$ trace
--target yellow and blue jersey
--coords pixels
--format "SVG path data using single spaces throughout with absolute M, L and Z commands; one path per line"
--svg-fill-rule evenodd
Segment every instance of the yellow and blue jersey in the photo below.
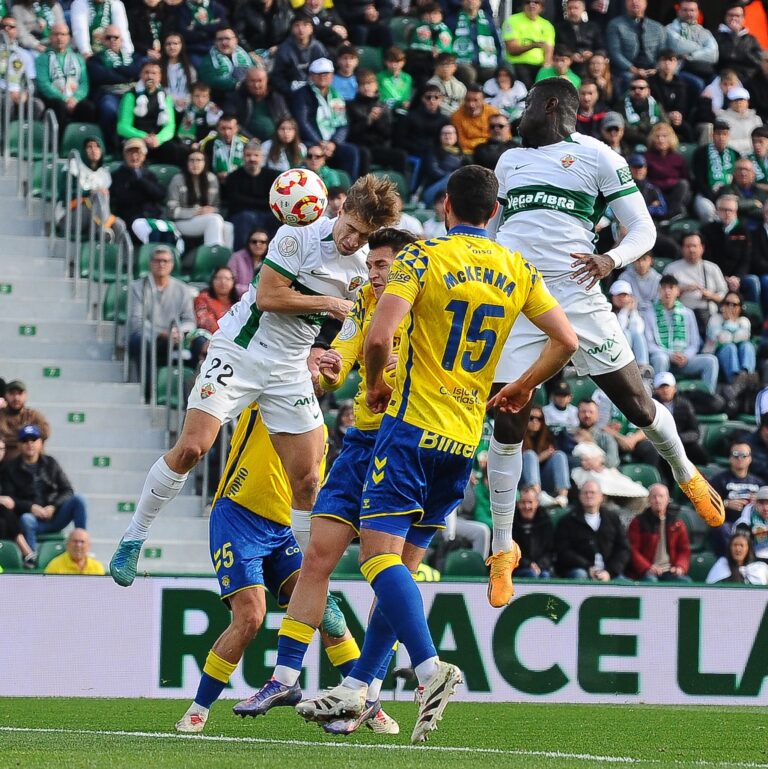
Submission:
M 536 269 L 521 256 L 490 240 L 483 229 L 461 225 L 452 229 L 448 235 L 407 245 L 398 255 L 390 271 L 385 293 L 406 299 L 412 306 L 406 320 L 407 330 L 401 344 L 394 390 L 386 414 L 435 434 L 452 440 L 471 451 L 480 439 L 486 402 L 505 340 L 520 313 L 533 318 L 557 306 Z

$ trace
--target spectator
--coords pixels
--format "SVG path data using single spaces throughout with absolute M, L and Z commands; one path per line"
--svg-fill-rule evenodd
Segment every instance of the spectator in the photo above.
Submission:
M 160 62 L 162 58 L 162 45 L 163 37 L 170 28 L 166 6 L 162 0 L 143 0 L 139 3 L 134 3 L 128 11 L 128 25 L 135 56 L 138 60 L 145 59 Z
M 497 29 L 491 14 L 482 8 L 482 0 L 463 0 L 452 29 L 453 37 L 453 49 L 466 82 L 479 82 L 490 78 L 499 64 L 501 48 Z
M 420 220 L 410 214 L 403 211 L 403 203 L 402 198 L 398 197 L 397 201 L 398 219 L 394 226 L 399 229 L 409 232 L 420 238 L 424 237 L 424 232 L 422 224 Z
M 710 317 L 707 327 L 703 352 L 714 353 L 718 359 L 722 373 L 729 384 L 744 374 L 754 374 L 756 367 L 756 350 L 751 341 L 751 321 L 741 314 L 742 303 L 739 293 L 729 291 L 720 305 L 720 312 Z
M 756 71 L 754 75 L 745 82 L 745 86 L 751 96 L 751 105 L 763 121 L 768 121 L 768 51 L 763 50 L 761 53 L 761 65 L 760 69 Z
M 277 91 L 287 98 L 294 92 L 306 86 L 308 78 L 308 70 L 310 63 L 318 59 L 326 58 L 328 54 L 324 46 L 314 38 L 314 28 L 312 17 L 300 8 L 296 12 L 291 23 L 290 36 L 280 44 L 276 53 L 272 70 L 272 82 Z
M 228 14 L 225 6 L 217 0 L 183 0 L 179 10 L 177 27 L 184 37 L 187 52 L 191 63 L 198 68 L 214 42 L 215 36 L 218 29 L 229 24 Z
M 299 126 L 300 135 L 304 141 L 320 145 L 329 164 L 346 172 L 350 179 L 358 179 L 361 169 L 361 158 L 358 148 L 347 141 L 348 133 L 348 118 L 345 102 L 331 85 L 334 70 L 332 62 L 326 58 L 321 58 L 312 62 L 309 67 L 310 83 L 294 93 L 292 101 L 292 112 Z
M 425 81 L 433 74 L 435 58 L 441 53 L 450 53 L 452 49 L 452 36 L 450 31 L 443 21 L 443 14 L 440 5 L 434 2 L 427 2 L 417 8 L 420 21 L 413 29 L 411 33 L 406 58 L 406 70 L 410 73 L 418 87 L 422 87 Z
M 663 49 L 659 55 L 656 74 L 649 78 L 651 96 L 655 99 L 661 110 L 667 114 L 667 119 L 680 141 L 687 142 L 692 142 L 694 138 L 693 128 L 686 118 L 691 112 L 689 93 L 690 83 L 678 75 L 679 61 L 676 53 L 668 49 Z
M 730 538 L 727 548 L 727 554 L 718 559 L 712 567 L 706 578 L 706 583 L 730 583 L 764 585 L 768 585 L 768 564 L 756 560 L 749 535 L 741 530 L 737 530 Z
M 333 186 L 328 188 L 328 204 L 324 216 L 330 219 L 334 219 L 340 214 L 347 197 L 347 189 L 342 186 Z
M 23 426 L 19 431 L 18 438 L 20 454 L 14 459 L 3 463 L 1 485 L 4 491 L 13 501 L 25 539 L 32 550 L 37 549 L 37 535 L 59 532 L 72 522 L 78 528 L 86 528 L 86 506 L 83 497 L 74 494 L 70 481 L 54 458 L 43 453 L 43 434 L 35 424 Z
M 641 256 L 621 273 L 620 278 L 628 283 L 637 302 L 637 310 L 642 314 L 652 307 L 658 296 L 658 289 L 661 276 L 653 267 L 653 252 L 647 252 Z
M 413 79 L 410 74 L 403 72 L 406 60 L 405 54 L 400 48 L 392 47 L 384 53 L 384 71 L 378 73 L 377 77 L 382 100 L 393 110 L 408 110 L 413 96 Z
M 140 75 L 141 61 L 133 58 L 133 54 L 123 52 L 120 31 L 114 24 L 105 29 L 103 39 L 105 48 L 89 59 L 87 65 L 92 95 L 96 102 L 100 125 L 106 146 L 111 149 L 115 149 L 117 120 L 120 103 L 124 94 L 135 88 Z
M 235 276 L 232 270 L 227 266 L 222 266 L 215 269 L 212 274 L 207 288 L 202 290 L 194 300 L 194 309 L 197 329 L 202 329 L 212 334 L 218 330 L 218 321 L 241 297 L 236 288 Z
M 318 175 L 324 183 L 327 189 L 334 187 L 344 187 L 342 176 L 340 171 L 328 167 L 325 153 L 321 145 L 313 145 L 308 148 L 303 165 Z
M 352 44 L 358 46 L 364 45 L 388 49 L 393 43 L 392 34 L 388 26 L 393 13 L 393 5 L 391 0 L 337 0 L 335 6 L 342 19 L 349 33 L 349 39 Z
M 666 30 L 660 23 L 646 17 L 647 0 L 625 0 L 625 13 L 612 19 L 608 24 L 606 30 L 606 38 L 612 71 L 619 88 L 622 92 L 632 78 L 648 78 L 655 74 L 658 55 L 666 45 Z
M 240 126 L 253 137 L 265 142 L 272 137 L 278 124 L 290 116 L 287 104 L 283 96 L 271 88 L 267 71 L 262 67 L 255 66 L 248 69 L 243 82 L 237 92 L 237 98 L 236 112 Z
M 354 407 L 352 401 L 343 401 L 339 406 L 337 413 L 335 422 L 328 434 L 328 452 L 326 458 L 326 464 L 330 467 L 335 459 L 341 451 L 343 441 L 347 431 L 350 427 L 354 427 Z
M 673 374 L 698 378 L 706 383 L 711 393 L 715 393 L 719 369 L 717 358 L 711 354 L 699 353 L 701 341 L 695 315 L 692 310 L 685 306 L 679 301 L 680 289 L 677 278 L 670 274 L 664 274 L 660 282 L 659 299 L 654 305 L 653 310 L 646 313 L 645 319 L 650 362 L 655 372 L 669 372 L 671 368 Z
M 95 217 L 97 222 L 102 221 L 105 226 L 114 228 L 114 216 L 109 213 L 109 188 L 111 184 L 111 173 L 104 163 L 103 149 L 99 139 L 95 137 L 86 137 L 83 142 L 82 153 L 79 157 L 70 159 L 68 165 L 68 172 L 72 178 L 72 192 L 74 196 L 68 203 L 71 210 L 75 212 L 81 207 L 81 224 L 83 233 L 89 230 L 91 217 Z M 81 193 L 79 200 L 76 196 L 78 179 Z M 64 216 L 63 210 L 61 214 L 61 222 Z
M 573 84 L 576 89 L 580 88 L 581 78 L 571 68 L 573 60 L 573 54 L 569 48 L 562 44 L 558 44 L 553 48 L 552 65 L 548 67 L 542 67 L 536 75 L 535 82 L 552 77 L 561 77 L 567 79 Z
M 274 134 L 268 141 L 264 142 L 261 148 L 263 153 L 265 168 L 279 173 L 302 165 L 307 151 L 305 146 L 300 140 L 298 133 L 298 127 L 295 120 L 290 117 L 284 117 L 277 124 Z
M 578 408 L 572 402 L 573 398 L 571 388 L 565 380 L 559 380 L 552 386 L 549 402 L 543 407 L 542 412 L 548 428 L 558 434 L 565 428 L 576 428 L 579 424 Z
M 240 132 L 237 118 L 232 114 L 223 113 L 217 123 L 216 130 L 209 133 L 207 137 L 200 142 L 199 148 L 206 156 L 209 167 L 217 177 L 221 184 L 225 184 L 229 176 L 243 165 L 245 148 L 249 141 L 247 137 Z
M 23 49 L 37 53 L 44 53 L 49 45 L 50 35 L 54 24 L 66 24 L 64 12 L 60 3 L 55 0 L 43 0 L 39 2 L 32 0 L 16 0 L 11 7 L 11 15 L 16 25 L 16 37 L 14 38 Z
M 522 11 L 507 17 L 502 26 L 502 38 L 505 44 L 507 61 L 514 66 L 516 76 L 529 89 L 533 84 L 539 68 L 551 66 L 555 39 L 555 29 L 549 21 L 541 16 L 544 4 L 542 0 L 525 0 Z
M 177 137 L 189 149 L 197 149 L 202 141 L 207 137 L 216 126 L 223 113 L 219 108 L 210 98 L 211 88 L 205 83 L 199 82 L 193 84 L 191 90 L 191 104 L 183 111 L 178 124 Z
M 564 18 L 556 22 L 555 26 L 556 34 L 556 42 L 563 44 L 573 51 L 573 69 L 579 75 L 583 77 L 586 71 L 586 66 L 595 52 L 604 48 L 602 31 L 597 23 L 588 20 L 584 0 L 566 0 L 564 7 Z
M 714 122 L 716 112 L 728 106 L 727 94 L 730 89 L 743 86 L 735 69 L 723 69 L 718 76 L 707 85 L 701 93 L 696 113 L 697 122 Z
M 181 113 L 189 107 L 192 99 L 192 86 L 196 81 L 197 75 L 196 71 L 189 61 L 183 36 L 177 33 L 171 33 L 164 37 L 161 62 L 163 76 L 162 81 L 173 101 L 176 113 Z
M 600 126 L 601 138 L 603 142 L 618 154 L 627 157 L 631 152 L 631 148 L 628 142 L 624 141 L 625 123 L 623 116 L 617 112 L 611 111 L 606 114 Z
M 648 133 L 654 125 L 668 120 L 665 112 L 650 94 L 650 89 L 647 78 L 641 77 L 632 77 L 629 85 L 629 89 L 622 103 L 621 110 L 625 119 L 625 132 L 626 140 L 631 144 L 646 144 Z
M 331 53 L 335 52 L 337 48 L 345 43 L 348 39 L 348 32 L 340 15 L 333 7 L 327 8 L 323 0 L 305 0 L 302 10 L 310 16 L 313 22 L 315 38 Z
M 44 415 L 39 411 L 27 407 L 28 393 L 26 385 L 20 380 L 13 380 L 5 386 L 5 406 L 0 409 L 0 438 L 4 447 L 4 461 L 7 463 L 16 458 L 20 454 L 19 438 L 19 432 L 24 426 L 33 425 L 38 429 L 43 442 L 49 438 L 51 433 L 50 426 Z
M 644 200 L 649 213 L 655 221 L 666 220 L 669 215 L 667 202 L 661 190 L 647 178 L 648 172 L 646 156 L 635 152 L 628 159 L 628 163 L 632 177 L 636 184 L 638 189 Z
M 235 107 L 235 91 L 245 78 L 247 71 L 255 62 L 254 58 L 243 48 L 239 44 L 239 39 L 231 27 L 223 26 L 216 31 L 214 44 L 200 62 L 198 68 L 198 77 L 212 88 L 212 99 L 225 111 L 233 111 Z
M 25 568 L 33 568 L 36 564 L 36 555 L 29 545 L 23 534 L 18 517 L 15 512 L 15 504 L 14 499 L 2 492 L 2 488 L 0 485 L 0 540 L 14 542 L 18 547 L 21 553 Z M 0 469 L 6 452 L 5 442 L 0 437 Z
M 398 145 L 407 151 L 409 155 L 414 155 L 424 161 L 438 142 L 442 127 L 450 123 L 439 109 L 442 98 L 440 91 L 436 86 L 426 86 L 418 102 L 409 111 L 399 125 L 399 134 Z
M 164 90 L 161 81 L 161 68 L 159 64 L 149 61 L 141 67 L 139 82 L 136 87 L 124 94 L 120 102 L 117 127 L 118 136 L 124 139 L 142 139 L 147 148 L 150 162 L 182 165 L 188 151 L 175 138 L 176 131 L 174 101 Z
M 228 211 L 228 219 L 234 227 L 234 248 L 239 249 L 245 245 L 248 234 L 256 227 L 264 228 L 271 233 L 277 229 L 277 223 L 268 208 L 269 190 L 277 175 L 276 171 L 263 167 L 263 153 L 259 140 L 253 139 L 246 146 L 243 152 L 243 165 L 228 176 L 223 192 Z
M 358 82 L 356 74 L 359 61 L 359 56 L 356 49 L 351 45 L 347 44 L 340 47 L 336 55 L 336 60 L 335 71 L 331 85 L 346 103 L 353 100 L 357 94 L 358 88 Z
M 453 114 L 451 122 L 457 130 L 459 143 L 463 152 L 471 154 L 478 145 L 487 141 L 490 137 L 489 123 L 491 118 L 499 115 L 499 111 L 494 107 L 484 102 L 481 85 L 473 84 L 468 89 L 462 107 Z
M 178 279 L 171 277 L 175 261 L 172 250 L 167 245 L 157 244 L 150 259 L 150 273 L 146 276 L 132 281 L 130 285 L 130 314 L 127 327 L 129 354 L 132 362 L 138 366 L 140 361 L 142 336 L 148 337 L 150 347 L 152 343 L 150 336 L 154 330 L 158 364 L 163 366 L 167 361 L 167 352 L 169 337 L 169 329 L 172 321 L 178 321 L 179 327 L 172 330 L 172 339 L 174 343 L 180 343 L 185 335 L 195 329 L 195 318 L 192 295 L 188 286 Z M 145 287 L 149 288 L 152 299 L 143 305 Z M 154 328 L 152 322 L 154 316 Z
M 727 109 L 722 110 L 717 113 L 719 119 L 727 123 L 730 128 L 729 146 L 738 153 L 745 155 L 749 153 L 752 147 L 751 138 L 752 131 L 763 126 L 763 120 L 749 106 L 749 92 L 741 87 L 735 87 L 728 91 L 729 104 Z
M 768 192 L 768 127 L 763 126 L 759 128 L 754 129 L 751 136 L 752 150 L 746 157 L 752 161 L 755 178 L 755 182 L 761 190 Z
M 445 214 L 445 200 L 447 195 L 445 191 L 436 193 L 433 203 L 433 214 L 423 222 L 424 234 L 425 238 L 432 238 L 442 236 L 446 234 Z
M 435 75 L 428 80 L 426 84 L 437 86 L 442 96 L 440 107 L 442 113 L 449 118 L 459 109 L 467 93 L 467 87 L 455 77 L 456 69 L 456 57 L 450 53 L 440 53 L 435 60 Z
M 4 92 L 8 90 L 11 103 L 12 120 L 16 117 L 18 112 L 18 105 L 26 102 L 28 96 L 21 86 L 25 78 L 29 81 L 34 81 L 36 77 L 35 57 L 28 49 L 21 47 L 17 40 L 17 21 L 12 17 L 7 15 L 2 18 L 0 25 L 3 35 L 0 39 L 0 96 L 4 98 Z M 40 100 L 36 99 L 34 105 L 36 118 L 43 113 L 43 106 Z
M 745 439 L 750 446 L 752 454 L 752 463 L 751 468 L 754 473 L 761 477 L 768 478 L 768 412 L 761 414 L 759 419 L 757 428 Z
M 750 537 L 753 545 L 756 558 L 764 562 L 768 561 L 768 486 L 761 486 L 758 490 L 753 503 L 745 507 L 741 515 L 734 525 L 733 532 L 745 531 Z
M 556 440 L 546 424 L 542 408 L 534 405 L 530 412 L 528 426 L 523 443 L 523 468 L 522 477 L 524 485 L 535 488 L 536 492 L 542 494 L 537 498 L 541 505 L 566 507 L 568 503 L 568 494 L 570 483 L 568 459 L 565 453 L 556 448 Z
M 687 574 L 689 569 L 691 552 L 687 529 L 683 521 L 669 509 L 670 498 L 668 487 L 658 482 L 649 488 L 648 508 L 632 520 L 628 528 L 628 538 L 630 549 L 630 562 L 627 569 L 627 576 L 633 579 L 648 582 L 691 582 Z
M 125 7 L 122 0 L 73 0 L 70 11 L 71 16 L 70 21 L 72 32 L 72 37 L 75 49 L 86 59 L 106 48 L 104 38 L 107 26 L 116 26 L 119 30 L 122 42 L 123 53 L 127 55 L 133 54 L 134 48 L 129 30 Z
M 587 63 L 586 72 L 586 77 L 594 80 L 598 87 L 600 100 L 608 104 L 613 103 L 613 78 L 611 72 L 609 59 L 606 52 L 602 51 L 595 51 Z
M 719 304 L 723 299 L 728 287 L 721 269 L 713 262 L 704 259 L 705 245 L 702 234 L 695 232 L 684 234 L 681 244 L 682 259 L 673 261 L 664 270 L 664 276 L 673 276 L 678 282 L 678 288 L 682 304 L 694 313 L 700 337 L 703 337 L 710 316 L 716 313 Z
M 622 576 L 630 558 L 629 545 L 618 515 L 610 510 L 601 509 L 604 497 L 597 482 L 589 480 L 579 490 L 578 503 L 574 509 L 559 521 L 555 531 L 556 569 L 559 576 L 571 579 L 590 579 L 600 581 L 609 581 Z
M 233 253 L 229 260 L 227 265 L 235 277 L 235 287 L 238 298 L 247 291 L 254 278 L 259 272 L 264 261 L 269 243 L 269 234 L 265 229 L 255 228 L 249 234 L 242 249 Z
M 600 134 L 601 124 L 607 113 L 607 107 L 604 102 L 600 101 L 599 92 L 596 82 L 591 79 L 583 79 L 579 89 L 579 106 L 576 118 L 576 131 L 600 140 Z M 581 0 L 571 0 L 571 2 L 581 2 Z
M 648 180 L 660 189 L 667 204 L 667 216 L 671 218 L 685 215 L 687 205 L 691 196 L 687 162 L 678 150 L 679 144 L 677 135 L 669 124 L 661 122 L 652 127 L 647 137 L 648 150 L 645 157 L 648 168 Z
M 231 249 L 233 242 L 233 228 L 229 222 L 225 222 L 220 212 L 220 194 L 218 178 L 207 169 L 205 154 L 200 150 L 193 150 L 188 156 L 184 170 L 171 179 L 167 194 L 167 207 L 169 217 L 183 236 L 197 238 L 202 236 L 204 245 L 220 245 Z
M 725 8 L 724 23 L 719 26 L 715 35 L 719 51 L 719 61 L 718 65 L 720 69 L 731 68 L 735 70 L 742 81 L 754 75 L 761 65 L 761 47 L 757 39 L 750 34 L 745 25 L 745 16 L 743 7 L 738 4 L 730 4 Z
M 486 96 L 486 100 L 490 105 L 495 107 L 510 120 L 517 119 L 522 113 L 524 103 L 528 90 L 522 81 L 515 79 L 507 64 L 498 67 L 494 73 L 494 77 L 486 81 L 483 85 L 483 91 Z
M 56 23 L 51 29 L 50 48 L 38 56 L 35 62 L 36 70 L 36 86 L 38 93 L 46 107 L 52 110 L 57 119 L 61 135 L 70 121 L 95 122 L 95 106 L 87 99 L 89 84 L 85 61 L 79 53 L 74 52 L 70 46 L 70 33 L 66 24 Z
M 446 124 L 440 130 L 439 146 L 431 152 L 425 161 L 422 173 L 424 189 L 421 197 L 426 205 L 433 205 L 436 194 L 446 189 L 449 177 L 454 171 L 467 163 L 467 159 L 458 144 L 458 134 L 454 125 Z
M 568 438 L 571 443 L 561 442 L 561 445 L 569 456 L 569 462 L 573 468 L 581 464 L 578 457 L 570 457 L 574 447 L 579 444 L 586 443 L 596 444 L 603 452 L 605 456 L 604 465 L 610 469 L 618 467 L 619 463 L 618 447 L 615 438 L 604 430 L 598 423 L 599 415 L 597 404 L 589 398 L 584 398 L 579 402 L 577 411 L 578 417 L 578 425 L 568 428 Z
M 404 150 L 392 146 L 393 126 L 393 116 L 391 111 L 379 96 L 376 75 L 372 70 L 363 69 L 358 71 L 358 93 L 354 100 L 347 104 L 347 112 L 349 120 L 349 140 L 367 154 L 374 163 L 394 170 L 402 174 L 406 172 L 406 154 Z
M 694 85 L 698 93 L 704 86 L 712 77 L 719 58 L 718 44 L 711 32 L 698 23 L 699 15 L 699 6 L 697 0 L 682 0 L 677 9 L 677 18 L 666 26 L 668 47 L 680 58 L 681 70 Z
M 479 145 L 475 148 L 473 158 L 475 164 L 494 170 L 499 159 L 504 152 L 514 146 L 509 119 L 503 114 L 494 115 L 489 121 L 490 139 L 486 142 Z
M 68 535 L 65 552 L 52 559 L 43 571 L 47 574 L 74 574 L 102 576 L 106 573 L 103 565 L 89 555 L 90 547 L 90 537 L 86 529 L 76 528 Z
M 611 285 L 610 290 L 612 308 L 632 350 L 639 365 L 647 366 L 649 362 L 647 343 L 645 337 L 645 324 L 638 310 L 631 284 L 624 280 L 617 280 Z
M 287 0 L 245 0 L 234 4 L 233 21 L 236 33 L 246 49 L 265 59 L 274 57 L 280 43 L 288 37 L 294 13 L 292 3 Z
M 550 579 L 555 548 L 553 523 L 549 515 L 539 504 L 537 490 L 530 486 L 523 486 L 520 490 L 517 506 L 517 514 L 514 518 L 512 535 L 514 540 L 520 547 L 521 557 L 514 574 L 515 578 Z

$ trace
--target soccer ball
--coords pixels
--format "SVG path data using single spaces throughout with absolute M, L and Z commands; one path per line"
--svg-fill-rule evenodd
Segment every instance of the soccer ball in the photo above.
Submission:
M 276 218 L 283 224 L 291 226 L 303 226 L 316 222 L 323 214 L 328 204 L 328 193 L 325 185 L 319 176 L 310 170 L 304 169 L 290 169 L 277 177 L 272 185 L 269 196 L 269 206 Z

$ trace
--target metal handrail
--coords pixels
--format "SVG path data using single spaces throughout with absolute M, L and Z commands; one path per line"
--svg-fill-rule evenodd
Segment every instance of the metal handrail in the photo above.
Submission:
M 175 436 L 180 435 L 182 427 L 184 411 L 183 404 L 183 392 L 184 368 L 182 352 L 183 348 L 183 336 L 178 318 L 171 321 L 168 330 L 167 361 L 166 365 L 168 373 L 166 381 L 166 448 L 171 448 L 171 435 L 173 431 L 173 412 L 176 412 Z M 172 371 L 176 370 L 176 405 L 174 408 L 171 395 L 172 385 Z M 177 353 L 175 362 L 172 356 L 175 349 Z M 177 333 L 178 339 L 174 340 L 174 329 Z
M 67 171 L 65 179 L 65 222 L 64 227 L 65 249 L 65 262 L 67 274 L 72 274 L 74 280 L 73 289 L 75 298 L 79 297 L 80 283 L 80 268 L 79 263 L 82 244 L 82 212 L 80 203 L 83 193 L 81 180 L 79 174 L 75 177 L 73 197 L 73 175 L 69 172 L 73 161 L 79 165 L 81 157 L 78 150 L 71 150 L 67 158 Z M 73 199 L 78 201 L 73 218 L 71 204 Z M 74 231 L 72 228 L 74 219 Z M 71 253 L 74 247 L 74 254 Z
M 49 243 L 49 255 L 53 255 L 55 242 L 55 215 L 58 192 L 58 160 L 59 126 L 55 113 L 51 110 L 46 110 L 43 117 L 43 149 L 41 183 L 41 189 L 44 213 L 46 197 L 48 196 L 50 201 L 47 220 Z M 51 177 L 50 193 L 47 195 L 46 184 L 49 168 Z M 31 196 L 27 205 L 31 207 Z
M 34 94 L 35 90 L 33 82 L 31 80 L 27 85 L 27 98 L 24 104 L 26 108 L 27 116 L 26 124 L 28 128 L 26 135 L 27 150 L 26 161 L 26 203 L 28 216 L 32 211 L 32 184 L 34 156 Z
M 25 102 L 20 101 L 17 111 L 17 162 L 17 197 L 21 198 L 23 194 L 23 161 L 25 146 L 24 138 L 25 118 Z M 27 124 L 27 130 L 31 133 L 33 129 Z
M 142 398 L 144 398 L 149 384 L 149 404 L 156 407 L 156 384 L 157 358 L 155 304 L 154 297 L 155 289 L 148 275 L 143 279 L 142 290 L 140 368 L 140 383 L 142 390 Z M 150 329 L 149 340 L 144 326 L 147 310 L 147 295 L 151 303 L 149 315 L 150 319 Z M 149 351 L 151 365 L 147 366 L 147 344 L 151 344 Z
M 123 278 L 122 268 L 125 264 L 125 281 L 128 293 L 126 304 L 126 330 L 129 316 L 129 307 L 131 300 L 130 284 L 133 277 L 133 266 L 134 258 L 133 245 L 127 233 L 123 231 L 118 246 L 118 255 L 116 271 L 115 296 L 115 311 L 113 345 L 113 358 L 117 360 L 120 341 L 119 336 L 119 307 Z M 127 383 L 129 372 L 129 365 L 127 345 L 128 340 L 126 336 L 125 343 L 123 366 L 123 378 Z

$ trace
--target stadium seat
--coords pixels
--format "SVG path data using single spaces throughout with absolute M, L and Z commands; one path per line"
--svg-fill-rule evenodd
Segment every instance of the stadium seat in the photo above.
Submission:
M 37 569 L 42 572 L 50 562 L 54 558 L 64 552 L 66 548 L 63 542 L 50 541 L 40 544 L 38 552 Z
M 751 426 L 737 421 L 727 421 L 720 424 L 706 424 L 702 441 L 703 447 L 717 464 L 725 467 L 729 464 L 727 455 L 731 443 L 736 436 L 747 434 L 752 431 Z
M 712 394 L 710 389 L 706 382 L 701 380 L 685 379 L 677 380 L 676 388 L 678 393 L 683 394 L 694 391 Z
M 558 506 L 555 506 L 548 509 L 549 516 L 552 523 L 555 528 L 559 521 L 571 512 L 571 508 L 567 507 L 566 508 L 562 508 Z
M 347 172 L 341 169 L 335 168 L 333 169 L 339 177 L 339 184 L 346 189 L 350 188 L 352 184 L 351 178 Z
M 107 321 L 116 321 L 121 325 L 126 324 L 127 314 L 128 284 L 121 281 L 119 289 L 116 282 L 108 285 L 105 292 L 102 307 L 102 320 Z
M 548 401 L 546 391 L 544 387 L 540 387 L 535 390 L 532 400 L 534 406 L 542 407 L 546 405 Z
M 152 164 L 147 167 L 157 178 L 159 183 L 167 190 L 171 180 L 176 174 L 181 173 L 181 169 L 177 166 L 168 164 Z
M 709 572 L 717 559 L 714 553 L 706 551 L 692 556 L 688 576 L 695 582 L 704 583 Z
M 403 174 L 393 170 L 387 169 L 386 170 L 374 171 L 373 175 L 379 178 L 388 178 L 395 183 L 398 193 L 403 201 L 404 204 L 409 201 L 409 186 L 407 181 Z
M 685 235 L 699 231 L 701 227 L 701 223 L 695 219 L 684 218 L 671 222 L 668 228 L 668 234 L 678 241 Z
M 412 17 L 394 17 L 390 23 L 389 27 L 392 34 L 393 42 L 394 46 L 403 47 L 408 43 L 409 36 L 417 21 Z
M 21 552 L 14 542 L 7 540 L 0 540 L 0 566 L 4 571 L 13 570 L 22 570 L 23 564 Z
M 661 257 L 653 256 L 653 269 L 660 273 L 663 273 L 664 269 L 674 260 L 670 258 Z
M 450 577 L 469 577 L 473 576 L 482 577 L 487 577 L 488 571 L 483 558 L 478 552 L 467 549 L 459 549 L 448 552 L 442 571 L 443 576 Z
M 333 578 L 338 579 L 362 579 L 359 561 L 360 546 L 356 544 L 350 544 L 345 552 L 342 556 L 333 572 Z
M 685 525 L 688 533 L 692 553 L 699 553 L 704 551 L 707 547 L 709 536 L 709 528 L 692 507 L 683 506 L 680 510 L 679 516 Z
M 156 388 L 156 398 L 158 406 L 165 406 L 168 402 L 167 393 L 169 375 L 171 379 L 170 407 L 174 409 L 179 408 L 179 403 L 177 395 L 178 373 L 178 369 L 174 366 L 163 366 L 158 369 Z M 192 388 L 195 377 L 195 373 L 190 369 L 182 368 L 182 397 L 185 398 L 185 392 Z M 186 404 L 181 404 L 182 408 Z
M 375 72 L 379 72 L 383 70 L 383 53 L 381 47 L 365 46 L 358 46 L 357 50 L 359 57 L 358 69 L 370 69 Z
M 579 401 L 585 398 L 591 398 L 597 388 L 596 384 L 588 377 L 567 377 L 565 380 L 571 388 L 572 396 L 572 403 L 578 405 Z
M 698 414 L 697 413 L 697 417 L 700 424 L 717 424 L 725 422 L 728 418 L 726 413 L 721 413 L 708 415 Z M 738 419 L 744 419 L 741 415 Z
M 352 399 L 356 395 L 360 380 L 360 375 L 358 369 L 352 369 L 346 379 L 339 389 L 335 391 L 334 395 L 337 402 Z
M 43 152 L 44 127 L 42 122 L 33 122 L 32 127 L 32 156 L 33 160 L 42 160 Z M 8 134 L 10 154 L 13 157 L 19 157 L 19 121 L 13 121 L 10 125 Z M 22 127 L 24 146 L 24 154 L 25 160 L 27 153 L 27 135 L 28 127 L 26 123 Z
M 752 328 L 752 335 L 760 335 L 762 330 L 763 320 L 763 314 L 761 306 L 759 302 L 749 301 L 744 301 L 742 305 L 742 314 L 750 320 Z
M 327 428 L 331 430 L 335 427 L 338 409 L 329 409 L 324 415 L 324 421 Z
M 219 267 L 226 266 L 232 253 L 230 249 L 221 245 L 201 245 L 194 251 L 193 265 L 191 279 L 195 282 L 203 282 L 207 285 L 211 277 L 212 272 Z
M 80 276 L 83 278 L 90 278 L 95 281 L 99 280 L 100 276 L 100 261 L 98 247 L 98 242 L 94 244 L 93 267 L 93 276 L 89 275 L 89 252 L 91 247 L 90 243 L 86 242 L 82 244 L 80 254 Z M 119 251 L 119 247 L 115 244 L 109 243 L 105 243 L 104 258 L 104 266 L 103 279 L 105 283 L 112 283 L 116 280 L 117 262 Z
M 38 198 L 43 197 L 43 160 L 33 161 L 31 177 L 31 196 Z M 49 160 L 46 165 L 45 176 L 46 189 L 44 198 L 46 201 L 50 200 L 51 190 L 51 170 L 54 164 Z M 57 167 L 56 173 L 60 175 L 60 167 Z M 56 191 L 58 196 L 59 190 Z
M 149 265 L 152 253 L 159 244 L 155 243 L 145 243 L 140 247 L 136 256 L 134 264 L 134 273 L 135 277 L 142 277 L 149 274 Z M 177 249 L 169 244 L 162 244 L 171 250 L 175 258 L 174 267 L 171 276 L 179 278 L 181 275 L 181 260 Z
M 685 158 L 690 169 L 692 161 L 693 154 L 698 146 L 696 143 L 680 143 L 678 148 L 678 152 Z
M 105 148 L 102 131 L 99 124 L 74 122 L 68 124 L 65 129 L 61 142 L 60 156 L 67 157 L 72 150 L 77 150 L 82 156 L 84 153 L 83 145 L 86 138 L 96 138 L 101 146 L 103 153 Z
M 627 463 L 619 466 L 620 472 L 643 486 L 647 489 L 654 484 L 663 482 L 659 472 L 653 465 L 642 463 Z

